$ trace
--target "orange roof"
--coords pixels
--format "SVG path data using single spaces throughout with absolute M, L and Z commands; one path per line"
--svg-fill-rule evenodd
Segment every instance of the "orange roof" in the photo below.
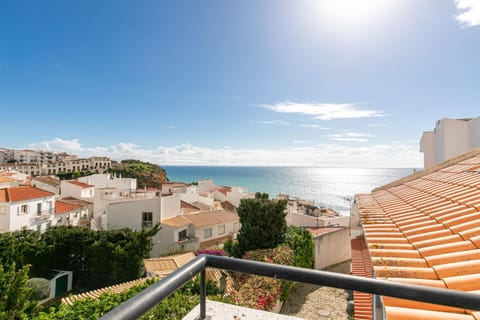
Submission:
M 359 195 L 356 198 L 365 236 L 376 277 L 396 281 L 467 291 L 480 291 L 480 174 L 478 170 L 480 163 L 480 148 L 467 157 L 462 156 L 438 166 L 433 170 L 407 177 L 375 190 L 371 194 Z M 477 319 L 478 314 L 467 310 L 387 297 L 383 297 L 387 319 Z
M 186 214 L 163 220 L 162 223 L 163 224 L 174 227 L 180 227 L 192 224 L 197 228 L 203 228 L 201 227 L 211 226 L 223 223 L 230 222 L 238 221 L 239 219 L 237 214 L 229 211 L 219 210 L 212 211 L 208 211 Z
M 2 189 L 0 189 L 0 202 L 14 202 L 40 198 L 53 196 L 54 193 L 49 192 L 36 188 L 28 186 L 21 186 L 17 187 L 13 187 Z
M 68 180 L 67 182 L 74 185 L 78 186 L 82 188 L 90 188 L 95 186 L 91 185 L 75 180 Z
M 310 231 L 314 237 L 325 234 L 333 232 L 344 229 L 345 228 L 339 227 L 307 227 L 309 228 L 305 228 Z
M 55 206 L 55 214 L 60 214 L 74 210 L 83 207 L 81 206 L 75 205 L 68 203 L 67 203 L 60 201 L 56 201 Z
M 219 188 L 216 190 L 225 195 L 227 195 L 227 192 L 229 192 L 233 189 L 232 188 L 227 186 L 224 186 Z

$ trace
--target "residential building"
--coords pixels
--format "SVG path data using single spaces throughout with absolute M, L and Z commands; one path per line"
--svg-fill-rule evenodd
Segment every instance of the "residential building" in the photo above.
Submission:
M 52 225 L 53 217 L 55 210 L 55 195 L 50 192 L 28 186 L 20 186 L 0 189 L 0 232 L 23 230 L 30 230 L 43 231 Z
M 279 194 L 275 199 L 280 199 L 287 200 L 287 205 L 286 212 L 287 210 L 286 220 L 288 225 L 302 227 L 333 227 L 338 226 L 345 227 L 349 226 L 350 221 L 350 217 L 340 215 L 332 209 L 323 207 L 319 207 L 312 201 L 301 199 L 296 196 L 292 196 L 285 194 Z
M 30 182 L 31 186 L 47 191 L 54 193 L 58 195 L 60 194 L 60 180 L 58 177 L 54 176 L 37 176 L 32 178 Z
M 222 210 L 212 210 L 180 215 L 165 219 L 162 219 L 162 230 L 159 241 L 159 250 L 163 253 L 168 252 L 189 251 L 195 251 L 199 249 L 204 249 L 222 245 L 224 241 L 231 237 L 235 237 L 240 228 L 239 219 L 238 214 Z
M 90 202 L 70 197 L 64 197 L 56 200 L 55 205 L 55 216 L 53 220 L 53 225 L 80 226 L 91 227 L 91 220 L 93 217 L 93 204 Z
M 90 200 L 90 201 L 94 198 L 95 190 L 95 186 L 88 184 L 75 180 L 63 180 L 60 182 L 61 196 L 64 197 L 71 197 L 79 199 Z
M 424 167 L 428 168 L 454 157 L 458 156 L 476 148 L 480 147 L 480 117 L 475 118 L 461 119 L 452 119 L 444 118 L 437 121 L 434 131 L 427 131 L 423 133 L 420 143 L 420 151 L 424 153 Z
M 358 237 L 352 241 L 352 271 L 354 275 L 382 279 L 390 281 L 472 292 L 480 292 L 480 148 L 435 166 L 430 170 L 419 172 L 374 190 L 370 194 L 357 195 L 352 212 L 352 226 L 357 228 Z M 370 294 L 354 292 L 355 317 L 359 319 L 371 319 L 373 313 L 385 315 L 387 319 L 478 319 L 480 314 L 469 310 L 388 297 L 375 300 Z

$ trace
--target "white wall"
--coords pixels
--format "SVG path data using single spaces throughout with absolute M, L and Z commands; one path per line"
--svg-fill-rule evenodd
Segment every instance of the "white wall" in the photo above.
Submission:
M 225 222 L 227 223 L 223 223 L 215 225 L 197 229 L 195 229 L 195 236 L 200 239 L 201 242 L 211 240 L 217 238 L 223 237 L 228 235 L 234 231 L 233 227 L 234 223 L 235 222 Z M 209 228 L 212 228 L 212 236 L 208 238 L 204 238 L 204 230 Z M 219 234 L 218 231 L 218 227 L 222 225 L 225 225 L 225 233 L 223 234 Z
M 350 217 L 348 216 L 343 216 L 327 217 L 323 216 L 317 217 L 305 215 L 304 214 L 291 212 L 286 216 L 287 224 L 289 225 L 301 227 L 317 227 L 338 226 L 349 227 Z
M 315 269 L 320 270 L 332 265 L 347 261 L 351 259 L 351 246 L 349 232 L 348 228 L 342 229 L 318 236 L 314 237 L 315 249 Z
M 2 202 L 1 204 L 0 202 L 0 232 L 8 232 L 10 229 L 10 207 L 9 203 Z
M 60 193 L 62 197 L 72 197 L 77 199 L 81 199 L 82 197 L 82 187 L 72 184 L 65 180 L 61 180 L 63 181 L 60 181 Z
M 132 178 L 115 178 L 108 174 L 93 174 L 93 175 L 82 177 L 77 180 L 81 181 L 81 182 L 93 185 L 97 188 L 117 188 L 123 190 L 135 191 L 137 187 L 137 183 L 136 179 Z
M 420 152 L 424 152 L 424 168 L 427 168 L 434 165 L 435 163 L 435 136 L 433 131 L 429 131 L 423 133 L 420 143 Z
M 129 228 L 136 231 L 142 230 L 142 212 L 152 212 L 153 225 L 160 222 L 160 198 L 155 198 L 151 199 L 144 199 L 120 202 L 118 203 L 111 203 L 106 206 L 106 226 L 107 230 L 112 230 L 124 228 Z
M 47 197 L 9 203 L 6 207 L 8 206 L 9 222 L 8 230 L 11 231 L 21 230 L 23 227 L 31 230 L 37 230 L 37 226 L 41 225 L 41 231 L 45 231 L 47 223 L 52 223 L 55 210 L 55 200 L 54 195 L 50 197 Z M 42 220 L 37 218 L 37 204 L 42 204 L 41 213 Z M 21 213 L 21 208 L 23 205 L 27 205 L 27 213 Z M 8 219 L 4 219 L 5 222 Z
M 480 146 L 480 117 L 479 117 L 472 119 L 469 123 L 469 148 L 472 149 L 479 148 Z
M 170 195 L 162 195 L 161 200 L 161 220 L 163 220 L 171 218 L 177 216 L 181 214 L 181 209 L 180 204 L 181 196 L 178 194 L 174 194 Z
M 443 119 L 445 133 L 444 140 L 445 145 L 443 158 L 440 162 L 447 160 L 467 152 L 469 149 L 469 143 L 468 139 L 469 135 L 469 125 L 467 121 L 448 119 Z

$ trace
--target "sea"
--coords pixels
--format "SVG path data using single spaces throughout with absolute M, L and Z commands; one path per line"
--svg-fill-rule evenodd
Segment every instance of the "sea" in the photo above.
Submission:
M 268 193 L 271 199 L 281 193 L 297 196 L 303 199 L 312 200 L 319 206 L 329 207 L 343 215 L 349 215 L 350 209 L 350 201 L 355 194 L 367 193 L 376 188 L 411 174 L 415 172 L 413 168 L 391 168 L 387 169 L 363 168 L 295 167 L 262 167 L 240 166 L 163 166 L 170 181 L 179 181 L 189 183 L 205 179 L 213 179 L 214 184 L 219 185 L 244 187 L 250 192 L 257 192 Z

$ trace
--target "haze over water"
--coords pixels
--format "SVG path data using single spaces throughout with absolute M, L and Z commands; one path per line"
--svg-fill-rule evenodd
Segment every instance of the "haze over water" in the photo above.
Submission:
M 164 166 L 170 181 L 181 181 L 189 183 L 203 179 L 213 179 L 214 183 L 218 185 L 239 186 L 247 188 L 249 192 L 267 192 L 271 198 L 280 193 L 284 193 L 315 201 L 317 205 L 329 207 L 343 214 L 349 214 L 349 201 L 345 199 L 360 193 L 368 193 L 373 189 L 396 180 L 412 173 L 414 169 L 408 168 L 385 169 L 365 168 L 337 168 L 315 167 L 233 167 L 211 166 Z

